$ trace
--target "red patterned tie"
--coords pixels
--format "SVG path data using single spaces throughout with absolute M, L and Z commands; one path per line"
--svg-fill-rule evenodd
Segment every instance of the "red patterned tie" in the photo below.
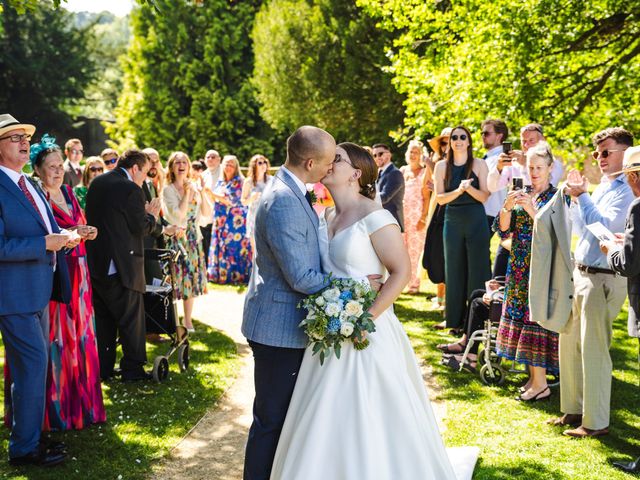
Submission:
M 40 216 L 46 226 L 46 223 L 32 195 L 28 189 L 26 185 L 25 177 L 21 176 L 18 182 L 18 185 L 33 207 Z

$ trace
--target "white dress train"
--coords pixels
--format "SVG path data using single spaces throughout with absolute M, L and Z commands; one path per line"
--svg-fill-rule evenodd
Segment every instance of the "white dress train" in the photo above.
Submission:
M 310 349 L 306 350 L 277 449 L 271 474 L 271 480 L 465 480 L 471 479 L 478 452 L 477 448 L 445 449 L 410 342 L 391 307 L 376 319 L 376 331 L 369 336 L 370 346 L 362 351 L 356 351 L 350 343 L 343 344 L 340 360 L 330 355 L 321 367 L 318 356 L 313 356 Z M 323 262 L 323 269 L 337 277 L 362 278 L 369 274 L 387 274 L 369 239 L 370 234 L 387 225 L 397 223 L 387 210 L 377 210 L 354 224 L 340 231 L 329 241 L 324 217 L 320 222 Z

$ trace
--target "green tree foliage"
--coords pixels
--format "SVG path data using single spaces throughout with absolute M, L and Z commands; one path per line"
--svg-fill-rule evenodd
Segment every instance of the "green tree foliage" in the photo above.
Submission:
M 577 0 L 507 0 L 496 2 L 477 0 L 458 2 L 447 0 L 358 0 L 379 22 L 381 27 L 400 35 L 391 48 L 392 71 L 396 88 L 408 97 L 405 136 L 414 133 L 425 136 L 437 132 L 444 126 L 462 123 L 477 127 L 482 119 L 489 117 L 505 118 L 513 129 L 532 120 L 542 123 L 549 133 L 568 146 L 585 142 L 590 134 L 607 126 L 624 125 L 640 136 L 640 95 L 636 82 L 640 71 L 640 8 L 637 2 L 625 2 L 618 0 L 596 0 L 588 2 Z
M 392 40 L 391 34 L 375 28 L 375 23 L 351 1 L 337 0 L 273 0 L 263 6 L 256 19 L 253 34 L 256 61 L 253 80 L 258 90 L 262 113 L 273 128 L 289 131 L 302 124 L 314 124 L 327 129 L 340 138 L 365 143 L 388 140 L 390 131 L 401 127 L 403 113 L 402 96 L 396 92 L 391 83 L 391 76 L 382 69 L 390 64 L 384 54 L 384 45 Z
M 115 112 L 116 124 L 107 127 L 107 131 L 120 147 L 135 145 L 140 147 L 153 146 L 165 157 L 173 150 L 180 150 L 202 156 L 207 148 L 215 148 L 223 154 L 234 153 L 243 161 L 258 152 L 268 155 L 273 153 L 274 134 L 261 118 L 250 76 L 253 70 L 252 44 L 250 34 L 259 1 L 230 2 L 226 0 L 214 0 L 203 2 L 157 0 L 154 7 L 145 3 L 132 12 L 131 25 L 133 36 L 126 56 L 123 60 L 124 86 Z
M 89 40 L 85 30 L 78 29 L 73 26 L 73 16 L 65 11 L 55 9 L 51 3 L 44 2 L 37 8 L 25 15 L 18 14 L 7 1 L 2 0 L 3 9 L 0 19 L 0 104 L 3 112 L 10 112 L 20 120 L 35 123 L 40 131 L 61 131 L 70 121 L 65 109 L 83 99 L 84 89 L 93 80 L 96 71 Z

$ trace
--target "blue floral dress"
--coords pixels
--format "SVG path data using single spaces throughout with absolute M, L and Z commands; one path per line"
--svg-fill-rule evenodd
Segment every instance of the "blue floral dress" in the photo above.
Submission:
M 243 180 L 239 175 L 229 181 L 219 180 L 214 190 L 216 194 L 226 196 L 232 204 L 228 206 L 216 201 L 214 208 L 213 231 L 209 253 L 208 276 L 210 281 L 219 284 L 246 284 L 250 277 L 252 261 L 252 255 L 250 241 L 246 231 L 246 224 L 247 208 L 241 204 L 241 196 L 243 184 Z
M 558 334 L 548 330 L 529 320 L 528 296 L 532 234 L 534 221 L 522 207 L 516 207 L 512 212 L 511 226 L 507 231 L 501 231 L 499 227 L 499 216 L 495 217 L 493 228 L 502 239 L 512 238 L 512 245 L 506 275 L 504 303 L 496 343 L 498 355 L 527 365 L 546 368 L 550 372 L 556 373 L 559 369 L 558 356 Z M 553 197 L 557 189 L 551 185 L 547 190 L 539 194 L 535 202 L 537 211 Z

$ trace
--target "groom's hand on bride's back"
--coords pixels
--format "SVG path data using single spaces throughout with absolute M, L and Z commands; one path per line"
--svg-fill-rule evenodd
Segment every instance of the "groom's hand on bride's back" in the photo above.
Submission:
M 371 287 L 373 291 L 379 292 L 382 287 L 384 283 L 384 282 L 381 281 L 382 277 L 382 275 L 377 274 L 373 274 L 371 275 L 367 275 L 367 278 L 369 282 Z

